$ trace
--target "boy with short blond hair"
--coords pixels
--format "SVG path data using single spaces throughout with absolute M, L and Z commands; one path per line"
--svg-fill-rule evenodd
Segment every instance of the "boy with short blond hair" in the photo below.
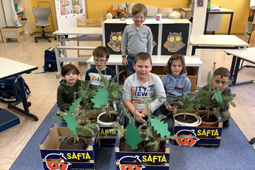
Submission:
M 152 61 L 150 55 L 146 53 L 141 52 L 135 57 L 133 65 L 136 73 L 128 77 L 124 83 L 124 92 L 123 99 L 125 107 L 129 110 L 129 112 L 133 114 L 136 109 L 136 127 L 139 126 L 140 119 L 144 119 L 147 120 L 149 111 L 146 110 L 146 101 L 150 98 L 154 99 L 149 106 L 153 115 L 158 116 L 162 113 L 157 109 L 164 103 L 166 96 L 162 82 L 160 78 L 156 74 L 150 73 L 152 66 Z M 126 116 L 126 118 L 126 125 L 130 122 Z M 135 107 L 136 104 L 136 108 Z
M 122 44 L 121 49 L 122 60 L 122 64 L 126 66 L 126 71 L 127 77 L 128 77 L 134 73 L 135 73 L 135 71 L 133 67 L 134 59 L 137 54 L 141 52 L 145 52 L 149 54 L 151 57 L 153 48 L 152 41 L 152 33 L 150 27 L 147 26 L 143 24 L 147 16 L 147 9 L 145 5 L 140 3 L 138 3 L 133 6 L 132 11 L 132 15 L 134 23 L 125 27 L 123 34 Z
M 85 81 L 90 81 L 92 89 L 97 89 L 98 85 L 100 85 L 101 81 L 102 81 L 101 78 L 100 73 L 99 75 L 98 70 L 100 70 L 106 78 L 108 80 L 115 76 L 116 74 L 112 69 L 106 66 L 107 61 L 108 63 L 109 57 L 109 52 L 107 48 L 103 46 L 100 46 L 93 50 L 93 58 L 95 63 L 95 67 L 92 68 L 87 71 L 86 74 Z M 117 82 L 117 76 L 115 79 L 115 82 Z
M 216 69 L 213 74 L 213 90 L 217 90 L 217 87 L 221 88 L 223 84 L 229 81 L 230 77 L 230 73 L 228 69 L 223 67 L 219 67 L 221 68 Z M 229 120 L 231 116 L 230 112 L 229 111 L 229 103 L 225 104 L 224 105 L 220 110 L 221 117 L 223 122 L 223 127 L 228 127 L 229 125 Z M 226 84 L 220 91 L 222 95 L 232 95 L 231 90 Z M 207 85 L 201 89 L 208 90 L 208 83 Z M 212 100 L 215 100 L 213 95 Z

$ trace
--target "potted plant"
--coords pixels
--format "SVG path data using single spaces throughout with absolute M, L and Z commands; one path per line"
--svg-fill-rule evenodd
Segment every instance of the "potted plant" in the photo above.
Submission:
M 201 123 L 201 119 L 198 115 L 194 114 L 194 110 L 190 110 L 193 109 L 194 109 L 194 104 L 195 104 L 192 100 L 194 97 L 194 95 L 192 94 L 188 96 L 176 97 L 177 99 L 176 101 L 170 100 L 172 99 L 167 99 L 167 104 L 169 105 L 173 105 L 175 106 L 174 113 L 174 118 L 178 123 L 178 125 L 183 126 L 199 126 Z M 179 106 L 182 110 L 183 108 L 183 113 L 176 113 Z
M 119 85 L 115 82 L 115 78 L 120 74 L 124 71 L 122 71 L 120 72 L 110 79 L 108 81 L 107 79 L 102 73 L 99 69 L 98 71 L 101 76 L 102 83 L 100 84 L 97 92 L 93 99 L 90 100 L 95 104 L 94 107 L 95 108 L 99 108 L 105 111 L 98 115 L 97 119 L 97 123 L 98 123 L 100 127 L 103 126 L 113 126 L 114 123 L 117 117 L 118 112 L 117 112 L 113 110 L 117 110 L 116 105 L 116 104 L 120 103 L 120 98 L 123 91 L 123 86 Z M 115 107 L 114 109 L 112 108 Z
M 215 108 L 219 109 L 223 107 L 223 105 L 227 103 L 233 105 L 231 106 L 235 107 L 235 103 L 231 101 L 234 99 L 235 95 L 236 94 L 228 95 L 225 96 L 220 94 L 222 93 L 219 91 L 228 84 L 231 83 L 231 80 L 223 84 L 221 88 L 216 88 L 218 89 L 213 91 L 213 84 L 211 74 L 211 72 L 209 72 L 207 77 L 208 89 L 209 90 L 204 90 L 196 86 L 196 90 L 198 90 L 193 94 L 196 96 L 194 100 L 193 101 L 198 111 L 201 108 L 205 108 L 205 110 L 196 112 L 201 116 L 202 120 L 202 122 L 200 126 L 213 127 L 217 126 L 217 125 L 219 121 L 217 114 L 212 112 L 213 109 Z M 216 100 L 212 100 L 213 95 L 214 95 Z
M 118 123 L 114 123 L 113 128 L 108 131 L 107 134 L 111 133 L 115 132 L 114 133 L 118 132 L 118 136 L 117 136 L 119 140 L 119 149 L 120 151 L 131 152 L 143 152 L 144 148 L 144 141 L 141 135 L 141 129 L 136 128 L 135 125 L 135 119 L 128 110 L 128 109 L 124 107 L 123 103 L 120 103 L 120 106 L 123 111 L 124 115 L 128 117 L 130 121 L 129 125 L 125 128 Z M 135 116 L 136 118 L 136 115 Z
M 72 130 L 72 134 L 61 141 L 59 147 L 60 149 L 71 150 L 84 150 L 87 148 L 88 144 L 87 140 L 84 133 L 85 131 L 89 131 L 93 136 L 94 134 L 94 129 L 98 128 L 98 126 L 94 123 L 89 122 L 91 121 L 87 121 L 85 125 L 79 125 L 79 124 L 76 119 L 77 119 L 77 115 L 79 115 L 80 111 L 80 106 L 79 104 L 81 100 L 81 98 L 79 98 L 75 100 L 69 108 L 69 111 L 64 112 L 60 111 L 58 111 L 58 112 L 62 118 L 63 119 L 64 119 L 67 124 L 67 125 L 71 132 Z

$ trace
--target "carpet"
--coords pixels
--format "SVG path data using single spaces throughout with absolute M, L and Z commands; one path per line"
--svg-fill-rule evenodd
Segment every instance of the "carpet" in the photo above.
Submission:
M 230 119 L 230 125 L 228 128 L 224 128 L 222 134 L 221 146 L 216 149 L 207 148 L 189 147 L 184 147 L 171 144 L 170 159 L 170 169 L 195 170 L 193 169 L 200 170 L 210 169 L 217 170 L 240 169 L 250 170 L 255 169 L 255 151 L 238 127 L 232 119 Z M 55 104 L 49 113 L 44 120 L 11 167 L 10 170 L 30 170 L 34 169 L 39 170 L 44 170 L 43 166 L 39 148 L 39 144 L 51 125 L 56 122 L 60 126 L 65 126 L 61 124 L 59 119 L 51 118 L 56 115 L 58 108 Z M 115 155 L 113 147 L 103 147 L 99 149 L 98 158 L 96 166 L 96 170 L 113 170 L 116 168 L 115 161 Z

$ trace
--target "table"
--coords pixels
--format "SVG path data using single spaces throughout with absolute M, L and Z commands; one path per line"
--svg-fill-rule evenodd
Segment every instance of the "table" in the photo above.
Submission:
M 243 48 L 243 47 L 247 47 L 250 45 L 248 44 L 239 38 L 234 35 L 191 35 L 190 38 L 190 45 L 192 45 L 192 51 L 191 55 L 194 55 L 197 48 L 212 49 L 236 49 L 240 47 Z
M 188 19 L 188 21 L 191 17 L 191 8 L 181 8 L 181 12 L 183 17 L 183 19 Z
M 12 108 L 22 113 L 23 114 L 33 118 L 36 122 L 38 120 L 37 116 L 30 113 L 28 107 L 32 104 L 29 102 L 27 102 L 27 100 L 24 88 L 23 80 L 21 75 L 25 73 L 29 74 L 30 73 L 34 70 L 37 70 L 38 68 L 38 67 L 27 64 L 12 60 L 6 58 L 0 57 L 0 80 L 12 77 L 17 77 L 19 83 L 21 96 L 22 101 L 24 109 L 24 110 L 10 104 L 8 104 L 8 108 Z
M 3 27 L 5 28 L 1 28 L 2 38 L 4 43 L 6 43 L 6 39 L 9 38 L 17 38 L 17 39 L 19 43 L 21 42 L 20 33 L 22 33 L 24 41 L 25 39 L 26 41 L 26 37 L 24 27 Z M 16 34 L 11 34 L 11 33 L 15 33 Z
M 78 35 L 98 35 L 102 36 L 102 28 L 100 27 L 66 27 L 68 28 L 63 28 L 54 32 L 53 31 L 53 35 L 57 35 L 61 38 L 60 39 L 61 46 L 66 46 L 65 41 L 102 41 L 102 38 L 98 38 L 93 37 L 88 39 L 86 38 L 68 38 L 68 36 L 74 36 L 76 37 Z M 64 47 L 62 50 L 61 50 L 64 56 L 68 60 L 64 60 L 60 59 L 59 61 L 82 61 L 84 62 L 88 59 L 78 58 L 76 59 L 67 57 L 66 50 Z M 58 62 L 57 62 L 58 73 L 57 74 L 57 79 L 60 75 L 61 69 L 60 63 Z M 96 48 L 95 46 L 94 48 L 82 49 L 85 50 L 92 50 Z M 78 48 L 75 50 L 79 50 Z
M 233 55 L 231 67 L 230 71 L 230 75 L 233 80 L 232 84 L 230 86 L 240 85 L 243 84 L 251 83 L 255 80 L 253 80 L 242 82 L 237 83 L 236 81 L 238 74 L 239 70 L 243 68 L 242 66 L 240 69 L 240 61 L 243 60 L 249 62 L 253 64 L 255 64 L 255 48 L 242 48 L 244 49 L 227 50 L 224 51 L 225 53 L 229 55 Z M 248 66 L 243 66 L 246 67 L 250 67 Z M 253 67 L 255 66 L 250 66 Z
M 196 69 L 197 77 L 197 85 L 199 86 L 200 84 L 202 71 L 202 67 L 203 63 L 202 62 L 199 58 L 198 56 L 185 56 L 185 63 L 186 67 L 194 67 L 195 71 Z M 120 67 L 124 65 L 122 63 L 122 59 L 121 55 L 111 55 L 109 58 L 108 63 L 107 61 L 106 65 L 114 65 L 115 67 L 116 72 L 117 74 L 120 70 Z M 159 56 L 151 55 L 153 66 L 165 66 L 168 61 L 170 57 L 170 56 L 163 55 L 165 56 Z M 89 70 L 91 67 L 91 65 L 95 65 L 93 58 L 93 56 L 88 60 L 87 61 L 87 66 Z M 119 77 L 118 80 L 119 82 Z
M 208 22 L 209 16 L 211 14 L 230 14 L 230 19 L 228 31 L 228 35 L 230 34 L 233 17 L 233 14 L 235 11 L 223 8 L 220 8 L 220 11 L 207 11 L 206 16 L 205 26 L 204 30 L 204 34 L 206 34 Z M 214 30 L 213 32 L 215 32 Z

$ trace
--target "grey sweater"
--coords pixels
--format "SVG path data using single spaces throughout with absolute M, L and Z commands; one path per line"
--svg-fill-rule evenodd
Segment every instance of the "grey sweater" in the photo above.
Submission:
M 157 109 L 165 102 L 166 98 L 166 96 L 162 82 L 158 76 L 152 73 L 149 74 L 149 79 L 146 83 L 142 83 L 137 80 L 137 75 L 136 73 L 128 77 L 124 83 L 124 90 L 123 101 L 127 101 L 127 100 L 131 101 L 138 111 L 141 112 L 146 106 L 146 99 L 149 98 L 153 98 L 153 102 L 151 102 L 150 106 L 152 113 Z
M 144 25 L 140 28 L 135 27 L 132 23 L 131 25 L 126 26 L 124 30 L 122 42 L 121 51 L 122 57 L 125 56 L 125 58 L 127 54 L 133 57 L 135 57 L 138 53 L 143 52 L 144 52 L 148 53 L 151 57 L 153 48 L 152 43 L 152 34 L 151 30 L 148 26 Z

